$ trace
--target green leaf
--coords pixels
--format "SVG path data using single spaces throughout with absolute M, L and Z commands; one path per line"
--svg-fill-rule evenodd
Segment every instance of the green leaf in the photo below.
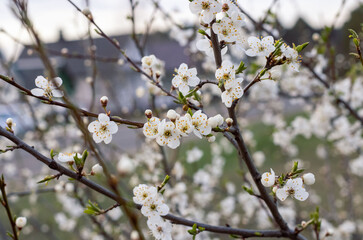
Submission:
M 309 43 L 310 42 L 306 42 L 300 45 L 296 46 L 295 50 L 298 52 L 301 52 Z
M 102 210 L 99 208 L 97 203 L 94 203 L 89 200 L 85 210 L 84 209 L 84 213 L 91 215 L 97 215 L 102 213 Z
M 352 29 L 348 29 L 348 31 L 352 34 L 348 36 L 350 37 L 348 38 L 359 38 L 359 35 Z
M 254 193 L 252 189 L 253 188 L 249 188 L 245 186 L 242 186 L 243 190 L 244 190 L 251 195 L 254 195 Z
M 207 35 L 207 34 L 203 29 L 199 29 L 198 32 L 199 33 L 203 35 Z
M 56 154 L 52 148 L 50 151 L 50 156 L 53 161 L 54 159 L 54 158 L 57 154 L 57 152 Z
M 247 69 L 247 67 L 245 67 L 245 65 L 243 61 L 241 61 L 238 67 L 239 68 L 237 68 L 235 73 L 238 74 L 242 73 L 245 69 Z

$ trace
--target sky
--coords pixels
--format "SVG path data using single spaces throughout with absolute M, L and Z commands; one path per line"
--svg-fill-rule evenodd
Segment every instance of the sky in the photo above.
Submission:
M 75 10 L 75 8 L 66 0 L 29 0 L 29 13 L 32 20 L 42 39 L 46 42 L 52 42 L 58 39 L 60 28 L 63 31 L 65 38 L 69 40 L 82 38 L 87 30 L 87 20 Z M 275 9 L 280 21 L 287 27 L 292 27 L 300 15 L 311 25 L 316 28 L 320 28 L 326 25 L 330 26 L 338 11 L 341 9 L 341 13 L 337 22 L 338 28 L 349 16 L 351 11 L 355 9 L 359 4 L 363 4 L 363 0 L 346 0 L 345 8 L 341 8 L 342 0 L 279 0 L 272 10 Z M 129 0 L 90 0 L 90 8 L 95 20 L 101 27 L 108 35 L 126 33 L 130 32 L 130 25 L 127 17 L 130 11 L 130 7 Z M 0 0 L 0 27 L 13 36 L 25 43 L 29 43 L 29 39 L 25 30 L 21 28 L 19 21 L 15 18 L 10 8 L 12 0 Z M 160 4 L 165 10 L 171 13 L 172 17 L 180 23 L 196 21 L 197 17 L 190 12 L 188 6 L 189 0 L 159 0 Z M 252 16 L 256 19 L 261 18 L 274 0 L 238 0 L 239 4 Z M 151 0 L 139 0 L 139 4 L 136 10 L 136 17 L 138 24 L 137 29 L 142 32 L 150 18 L 152 9 Z M 0 32 L 0 50 L 8 57 L 19 52 L 21 48 L 12 41 L 9 37 Z M 155 21 L 154 25 L 154 29 L 164 29 L 168 26 L 160 19 Z M 86 7 L 85 0 L 73 0 L 82 9 Z

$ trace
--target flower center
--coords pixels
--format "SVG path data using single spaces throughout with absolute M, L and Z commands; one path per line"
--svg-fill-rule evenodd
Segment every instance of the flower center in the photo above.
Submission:
M 202 9 L 205 10 L 206 10 L 210 8 L 210 3 L 208 2 L 202 2 L 201 6 L 202 4 Z
M 186 82 L 188 81 L 188 76 L 183 76 L 182 79 L 185 83 Z
M 149 196 L 147 195 L 149 194 L 145 193 L 141 196 L 145 199 Z
M 294 189 L 291 189 L 287 190 L 287 191 L 289 195 L 293 195 L 295 192 L 295 190 Z
M 228 30 L 227 29 L 223 29 L 222 32 L 223 35 L 226 36 L 228 35 Z
M 150 207 L 151 210 L 155 210 L 156 209 L 156 205 L 154 204 L 153 203 Z
M 100 130 L 100 132 L 104 132 L 103 133 L 107 131 L 107 125 L 101 125 Z
M 162 231 L 163 233 L 163 230 L 161 226 L 158 226 L 157 229 L 157 231 L 161 233 Z
M 258 50 L 261 52 L 265 50 L 265 48 L 262 44 L 258 44 Z
M 170 137 L 172 135 L 170 130 L 168 130 L 164 132 L 164 136 L 166 137 Z
M 230 74 L 229 73 L 225 73 L 222 78 L 225 80 L 229 80 L 230 78 Z

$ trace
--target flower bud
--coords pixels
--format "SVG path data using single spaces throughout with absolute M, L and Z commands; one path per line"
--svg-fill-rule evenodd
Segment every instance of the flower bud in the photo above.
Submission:
M 106 108 L 108 103 L 108 97 L 106 96 L 104 96 L 100 98 L 100 101 L 103 108 Z
M 177 114 L 175 110 L 171 109 L 167 112 L 167 118 L 168 118 L 172 121 L 174 122 L 177 118 Z
M 304 229 L 307 225 L 307 222 L 306 221 L 302 221 L 301 224 L 301 225 Z
M 97 164 L 93 166 L 91 171 L 91 175 L 99 174 L 103 172 L 103 167 L 98 164 Z
M 233 122 L 233 119 L 229 118 L 228 118 L 225 120 L 228 126 L 228 127 L 232 126 Z
M 274 186 L 272 190 L 274 194 L 275 192 L 276 194 L 276 192 L 278 188 L 277 186 Z
M 211 137 L 207 137 L 208 142 L 213 142 L 217 139 L 216 138 L 215 136 L 209 136 Z
M 89 8 L 86 8 L 82 10 L 82 13 L 87 17 L 92 20 L 93 19 L 92 14 Z
M 315 178 L 314 174 L 310 173 L 307 173 L 302 176 L 303 182 L 307 185 L 311 185 L 315 183 Z
M 27 221 L 26 217 L 19 217 L 17 218 L 15 223 L 18 228 L 21 229 L 26 225 Z
M 137 231 L 132 231 L 130 237 L 131 240 L 139 240 L 139 238 L 140 240 L 139 235 Z
M 208 119 L 208 125 L 212 127 L 213 128 L 214 128 L 221 125 L 221 123 L 222 125 L 224 120 L 223 118 L 219 113 L 218 115 L 211 117 Z
M 7 126 L 10 128 L 12 128 L 13 123 L 13 119 L 12 118 L 8 118 L 6 121 Z
M 152 118 L 152 110 L 148 109 L 146 110 L 145 111 L 145 115 L 148 119 Z

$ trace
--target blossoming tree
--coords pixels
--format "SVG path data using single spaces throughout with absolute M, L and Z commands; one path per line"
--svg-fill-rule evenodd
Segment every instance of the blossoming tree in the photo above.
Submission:
M 21 100 L 27 103 L 28 110 L 19 109 L 17 113 L 24 115 L 30 112 L 36 127 L 22 136 L 17 132 L 15 119 L 11 118 L 0 124 L 1 155 L 16 162 L 15 153 L 22 150 L 28 153 L 27 162 L 40 161 L 47 169 L 32 172 L 33 168 L 27 165 L 20 174 L 25 178 L 10 176 L 0 180 L 1 198 L 11 229 L 7 235 L 13 239 L 21 239 L 25 234 L 34 237 L 32 230 L 38 225 L 37 214 L 45 210 L 40 205 L 36 211 L 19 210 L 14 214 L 19 196 L 28 195 L 41 199 L 44 192 L 53 192 L 54 205 L 60 205 L 61 209 L 51 217 L 62 232 L 80 231 L 76 239 L 220 239 L 232 238 L 341 239 L 359 239 L 362 235 L 361 210 L 354 212 L 362 197 L 353 183 L 355 176 L 362 176 L 363 158 L 362 154 L 363 97 L 362 58 L 359 34 L 350 29 L 354 46 L 351 61 L 352 70 L 338 77 L 332 48 L 329 37 L 333 28 L 326 28 L 320 36 L 315 34 L 316 45 L 306 51 L 307 43 L 294 43 L 289 46 L 266 19 L 259 23 L 250 17 L 235 0 L 189 0 L 189 9 L 198 19 L 195 26 L 187 28 L 178 23 L 155 1 L 151 0 L 155 11 L 159 11 L 165 20 L 175 28 L 171 33 L 182 45 L 189 44 L 190 54 L 202 63 L 193 65 L 180 62 L 173 76 L 166 75 L 162 69 L 162 62 L 169 59 L 159 59 L 157 52 L 146 56 L 141 40 L 135 31 L 137 1 L 130 0 L 131 11 L 132 37 L 141 59 L 133 59 L 99 26 L 88 8 L 82 9 L 71 0 L 65 1 L 85 17 L 91 27 L 120 53 L 124 61 L 144 79 L 150 96 L 150 109 L 144 109 L 145 116 L 134 115 L 126 118 L 108 107 L 114 103 L 106 96 L 101 96 L 98 107 L 80 108 L 62 86 L 62 82 L 49 57 L 49 53 L 28 14 L 27 1 L 13 0 L 14 12 L 33 39 L 33 50 L 37 52 L 44 66 L 46 76 L 33 76 L 34 88 L 29 89 L 19 83 L 11 71 L 0 74 L 3 101 L 7 101 L 9 93 L 14 96 L 9 105 Z M 135 131 L 142 137 L 134 152 L 126 152 L 117 138 L 122 128 L 125 135 Z M 256 147 L 258 141 L 269 142 L 287 161 L 288 168 L 273 162 L 273 152 L 269 155 Z M 309 138 L 314 144 L 308 151 L 317 153 L 314 159 L 299 160 L 299 141 L 305 141 Z M 91 61 L 95 71 L 98 58 L 89 32 L 90 55 L 82 57 Z M 166 96 L 175 102 L 163 108 L 154 103 L 158 96 Z M 342 159 L 343 169 L 336 173 L 330 158 Z M 94 84 L 96 73 L 89 83 L 93 90 L 92 103 L 97 102 L 97 89 Z M 47 240 L 54 237 L 47 224 L 40 230 Z M 262 138 L 255 140 L 250 126 L 263 130 Z M 7 177 L 11 168 L 6 163 L 0 172 Z M 20 181 L 23 186 L 22 193 L 13 190 Z M 49 122 L 44 120 L 50 112 L 55 121 Z M 70 54 L 63 50 L 62 56 L 72 58 Z M 286 110 L 290 105 L 296 110 L 292 113 Z M 258 118 L 248 115 L 258 110 Z M 88 218 L 89 224 L 81 224 L 84 217 Z M 208 160 L 203 164 L 199 164 L 203 158 Z M 169 91 L 164 85 L 172 86 Z M 329 189 L 325 188 L 324 178 Z

